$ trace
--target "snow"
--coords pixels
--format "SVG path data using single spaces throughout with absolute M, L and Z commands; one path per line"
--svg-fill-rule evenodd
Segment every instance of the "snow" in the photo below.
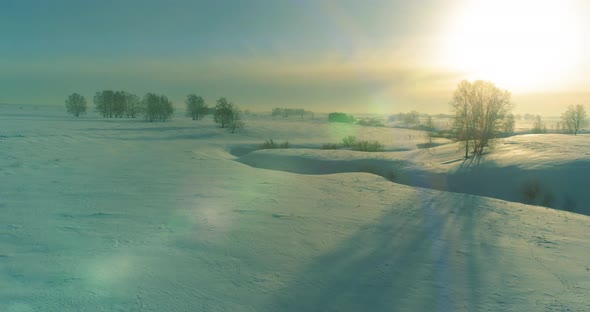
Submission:
M 518 187 L 529 177 L 535 177 L 552 192 L 558 207 L 566 190 L 578 212 L 588 212 L 587 184 L 589 153 L 588 136 L 526 135 L 503 139 L 477 163 L 462 161 L 460 145 L 444 141 L 436 148 L 416 149 L 427 140 L 419 131 L 329 124 L 323 120 L 286 120 L 260 116 L 245 116 L 246 128 L 235 134 L 216 128 L 210 119 L 196 122 L 180 116 L 166 123 L 151 123 L 135 120 L 104 120 L 92 115 L 78 119 L 66 116 L 63 108 L 2 105 L 0 113 L 0 311 L 552 311 L 588 311 L 590 287 L 590 216 L 518 203 Z M 346 134 L 385 143 L 387 152 L 377 153 L 317 149 L 323 143 L 338 143 Z M 270 137 L 279 143 L 287 139 L 294 149 L 252 151 Z
M 326 151 L 315 149 L 259 150 L 240 157 L 239 161 L 257 167 L 309 174 L 321 174 L 343 172 L 367 172 L 377 174 L 398 183 L 447 191 L 484 196 L 519 202 L 539 204 L 545 206 L 590 215 L 590 195 L 587 191 L 590 171 L 590 135 L 585 134 L 576 136 L 556 134 L 522 135 L 497 140 L 489 151 L 481 157 L 472 157 L 466 161 L 462 158 L 464 149 L 460 143 L 447 144 L 427 149 L 419 149 L 397 152 L 368 153 L 345 150 L 336 150 Z M 526 195 L 525 189 L 531 185 L 539 187 L 535 198 Z

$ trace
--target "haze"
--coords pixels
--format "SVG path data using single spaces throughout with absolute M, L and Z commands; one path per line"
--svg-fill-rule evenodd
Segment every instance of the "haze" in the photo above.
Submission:
M 139 94 L 151 91 L 167 94 L 179 107 L 188 93 L 199 93 L 210 103 L 221 96 L 230 97 L 242 107 L 257 110 L 267 110 L 279 106 L 294 106 L 321 112 L 337 110 L 355 113 L 390 113 L 415 109 L 427 113 L 447 113 L 452 92 L 461 79 L 487 79 L 512 92 L 517 113 L 533 112 L 537 114 L 558 115 L 570 104 L 584 104 L 590 99 L 588 78 L 582 75 L 590 69 L 588 60 L 590 25 L 588 21 L 589 5 L 583 1 L 475 1 L 263 1 L 112 1 L 90 2 L 68 1 L 5 1 L 0 2 L 0 103 L 61 105 L 68 94 L 76 92 L 89 96 L 102 89 L 122 89 Z

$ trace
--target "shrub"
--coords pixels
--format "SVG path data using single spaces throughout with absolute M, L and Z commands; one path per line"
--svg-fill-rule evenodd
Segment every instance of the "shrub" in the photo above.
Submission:
M 280 149 L 289 148 L 289 143 L 290 142 L 286 141 L 282 143 L 277 143 L 272 139 L 266 141 L 258 148 L 263 149 L 277 149 L 282 148 Z
M 332 150 L 341 148 L 342 146 L 338 144 L 330 143 L 326 143 L 321 146 L 321 149 L 328 149 Z
M 344 147 L 352 147 L 356 142 L 356 137 L 352 136 L 348 136 L 342 139 L 342 143 Z
M 351 123 L 353 123 L 356 121 L 355 120 L 354 116 L 339 112 L 329 113 L 328 118 L 329 122 Z
M 534 205 L 538 205 L 547 207 L 551 207 L 553 205 L 555 198 L 552 192 L 544 187 L 537 179 L 526 181 L 522 186 L 522 192 L 524 203 Z
M 384 145 L 380 143 L 377 141 L 358 141 L 360 142 L 355 143 L 353 147 L 353 150 L 357 151 L 370 152 L 382 152 L 384 149 Z

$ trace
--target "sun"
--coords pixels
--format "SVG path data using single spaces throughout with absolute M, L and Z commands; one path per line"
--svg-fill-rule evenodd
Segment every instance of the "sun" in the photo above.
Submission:
M 575 75 L 583 58 L 584 29 L 585 25 L 582 14 L 584 3 L 573 0 L 556 1 L 546 0 L 507 0 L 489 1 L 482 0 L 465 2 L 449 16 L 449 23 L 442 36 L 441 60 L 444 67 L 450 70 L 464 73 L 468 79 L 481 79 L 490 80 L 506 88 L 517 91 L 537 91 L 543 89 L 556 88 L 568 82 Z

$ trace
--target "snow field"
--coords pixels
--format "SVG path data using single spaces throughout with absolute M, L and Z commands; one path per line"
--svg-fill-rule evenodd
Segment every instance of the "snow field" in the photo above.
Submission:
M 19 111 L 1 108 L 0 152 L 0 311 L 440 311 L 587 311 L 590 286 L 590 220 L 587 216 L 500 200 L 393 183 L 380 176 L 346 168 L 365 161 L 375 165 L 398 163 L 401 169 L 425 168 L 422 174 L 459 171 L 460 149 L 445 144 L 429 152 L 414 148 L 420 132 L 388 129 L 328 125 L 320 121 L 297 122 L 257 118 L 245 119 L 247 129 L 234 135 L 215 127 L 209 119 L 198 123 L 181 117 L 167 123 L 64 117 L 62 110 Z M 557 145 L 570 137 L 526 137 L 512 137 L 483 160 L 486 169 L 516 166 L 529 170 L 554 166 L 573 166 L 581 173 L 585 168 L 585 140 L 574 139 L 571 154 L 554 151 L 547 161 L 529 150 L 541 143 Z M 347 135 L 382 141 L 391 152 L 373 154 L 305 149 L 246 152 L 269 138 L 308 148 L 339 141 Z M 313 175 L 258 169 L 236 161 L 259 160 L 258 166 L 289 171 L 289 161 L 296 172 L 306 169 Z M 321 161 L 329 162 L 342 173 L 318 175 Z

